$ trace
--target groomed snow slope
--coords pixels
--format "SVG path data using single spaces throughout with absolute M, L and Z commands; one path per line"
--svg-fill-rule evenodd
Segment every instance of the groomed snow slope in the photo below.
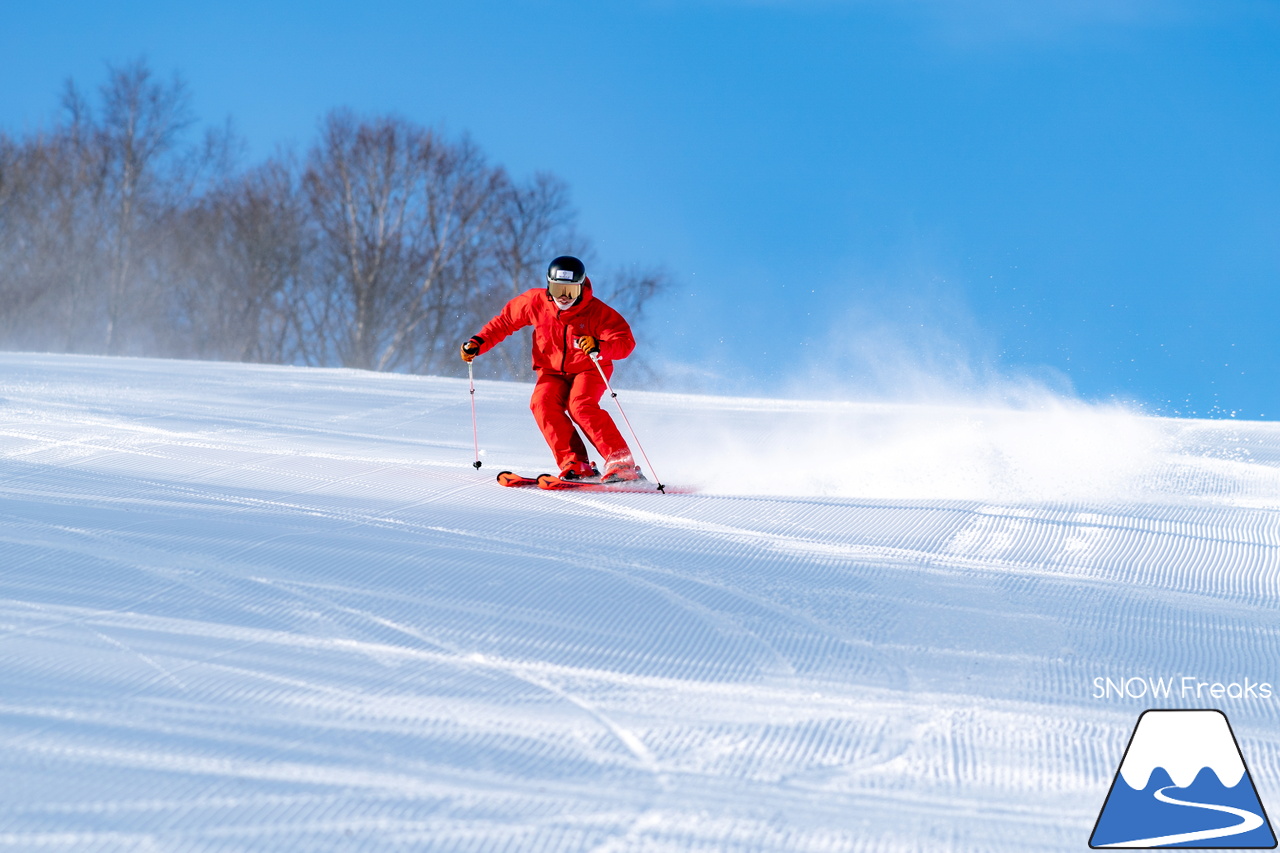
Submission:
M 1265 805 L 1280 808 L 1280 688 L 1271 699 L 1095 698 L 1094 678 L 1193 676 L 1204 682 L 1280 682 L 1280 428 L 1274 424 L 1163 420 L 1050 400 L 1030 411 L 703 398 L 629 392 L 620 368 L 618 392 L 663 479 L 703 487 L 697 495 L 596 495 L 501 489 L 492 478 L 502 468 L 538 473 L 550 464 L 527 410 L 527 386 L 481 382 L 476 396 L 486 466 L 474 471 L 466 382 L 331 370 L 0 354 L 0 762 L 0 849 L 87 851 L 828 851 L 1082 851 L 1138 716 L 1145 707 L 1221 707 L 1229 716 Z

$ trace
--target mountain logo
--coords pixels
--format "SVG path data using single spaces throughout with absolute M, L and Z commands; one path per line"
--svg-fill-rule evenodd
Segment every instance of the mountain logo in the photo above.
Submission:
M 1188 848 L 1274 849 L 1278 844 L 1227 718 L 1220 710 L 1146 710 L 1139 718 L 1091 836 L 1089 846 L 1094 849 L 1175 847 Z

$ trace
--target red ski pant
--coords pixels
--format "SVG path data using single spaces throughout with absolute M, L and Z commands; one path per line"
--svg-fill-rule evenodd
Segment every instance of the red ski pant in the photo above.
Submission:
M 579 427 L 606 462 L 630 454 L 629 448 L 611 417 L 599 404 L 607 385 L 596 370 L 575 374 L 540 374 L 533 392 L 530 405 L 533 415 L 562 471 L 574 463 L 589 461 L 587 449 L 575 426 Z M 612 375 L 612 364 L 601 364 L 607 375 Z

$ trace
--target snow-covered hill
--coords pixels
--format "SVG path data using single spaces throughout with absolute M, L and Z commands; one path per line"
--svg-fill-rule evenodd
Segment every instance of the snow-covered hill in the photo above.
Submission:
M 1219 707 L 1229 716 L 1264 804 L 1280 804 L 1280 425 L 1160 420 L 1051 399 L 1029 409 L 717 399 L 629 391 L 620 369 L 618 392 L 663 480 L 702 486 L 698 495 L 592 495 L 501 489 L 492 478 L 502 468 L 537 473 L 550 465 L 520 385 L 480 382 L 476 397 L 485 467 L 474 471 L 466 382 L 332 370 L 0 354 L 0 759 L 0 849 L 88 851 L 566 851 L 1083 850 L 1139 713 L 1147 707 Z M 1247 681 L 1274 685 L 1269 697 L 1230 695 Z M 1176 688 L 1156 699 L 1144 685 L 1162 677 Z

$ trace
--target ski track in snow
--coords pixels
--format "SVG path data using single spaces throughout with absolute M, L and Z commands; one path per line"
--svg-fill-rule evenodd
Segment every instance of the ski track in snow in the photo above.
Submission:
M 503 467 L 534 474 L 548 467 L 521 385 L 477 383 L 484 468 L 474 471 L 465 382 L 345 371 L 4 353 L 0 398 L 0 551 L 5 573 L 0 605 L 0 745 L 7 770 L 0 807 L 0 849 L 100 851 L 559 850 L 751 851 L 1082 850 L 1136 717 L 1152 700 L 1093 699 L 1094 677 L 1173 676 L 1279 682 L 1280 429 L 1272 424 L 1163 421 L 1078 408 L 1035 413 L 702 398 L 625 391 L 628 412 L 667 481 L 704 484 L 698 495 L 598 495 L 502 489 L 491 481 Z M 756 478 L 734 483 L 734 441 L 689 448 L 700 433 L 760 447 L 812 420 L 831 468 L 856 457 L 864 472 L 898 458 L 903 477 L 872 480 L 799 472 L 767 495 Z M 1242 739 L 1264 804 L 1280 788 L 1280 700 L 1220 702 Z M 916 457 L 899 439 L 945 429 L 948 417 L 962 426 L 949 463 L 966 478 L 912 479 Z M 1068 481 L 1037 442 L 1098 433 L 1098 451 L 1078 445 Z M 1086 461 L 1121 442 L 1126 462 Z

